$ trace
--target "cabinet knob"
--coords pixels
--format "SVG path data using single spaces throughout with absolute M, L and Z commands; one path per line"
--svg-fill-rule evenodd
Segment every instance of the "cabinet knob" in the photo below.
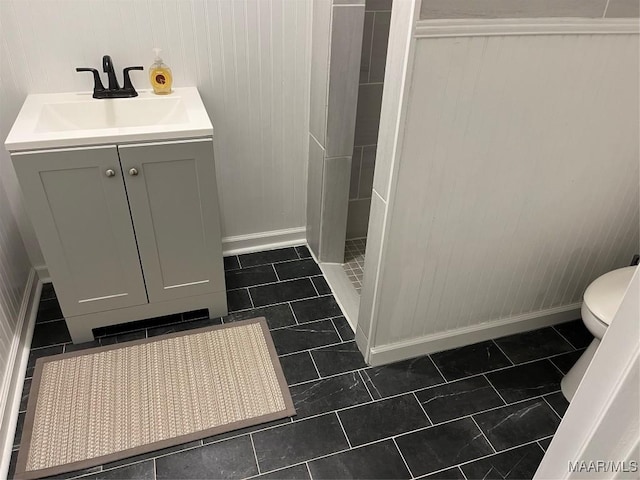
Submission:
M 105 173 L 107 177 L 111 177 L 115 176 L 115 171 L 112 169 L 107 169 Z
M 133 176 L 137 176 L 138 174 L 138 170 L 135 168 L 131 168 L 129 171 L 129 175 Z

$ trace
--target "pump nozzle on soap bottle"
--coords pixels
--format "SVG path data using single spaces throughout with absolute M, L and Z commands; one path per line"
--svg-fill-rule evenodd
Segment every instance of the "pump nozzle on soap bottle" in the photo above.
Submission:
M 157 48 L 154 48 L 155 57 L 154 62 L 149 69 L 150 75 L 150 82 L 153 88 L 155 94 L 168 94 L 172 92 L 172 76 L 171 69 L 165 64 L 163 62 L 160 56 L 161 49 Z

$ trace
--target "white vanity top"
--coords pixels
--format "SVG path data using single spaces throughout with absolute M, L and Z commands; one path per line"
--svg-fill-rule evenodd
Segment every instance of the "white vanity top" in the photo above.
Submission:
M 175 88 L 169 95 L 156 95 L 150 90 L 140 90 L 137 97 L 114 99 L 94 99 L 91 92 L 83 92 L 28 95 L 5 142 L 5 148 L 11 152 L 28 150 L 130 142 L 201 137 L 213 135 L 213 128 L 196 87 Z

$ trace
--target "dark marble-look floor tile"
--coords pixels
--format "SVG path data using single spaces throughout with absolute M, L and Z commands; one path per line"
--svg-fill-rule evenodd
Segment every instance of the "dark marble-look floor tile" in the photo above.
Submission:
M 350 442 L 354 446 L 372 442 L 410 431 L 429 426 L 430 423 L 413 394 L 399 396 L 354 407 L 338 412 L 340 418 Z
M 545 452 L 548 448 L 553 438 L 554 437 L 547 437 L 549 438 L 542 439 L 537 442 Z
M 188 321 L 199 319 L 204 319 L 209 318 L 209 313 L 208 309 L 200 309 L 198 310 L 189 311 L 181 313 L 182 320 L 183 322 Z
M 490 480 L 494 479 L 499 480 L 517 480 L 532 479 L 541 461 L 544 454 L 543 450 L 537 444 L 533 443 L 504 452 L 495 454 L 479 460 L 465 464 L 460 467 L 468 480 Z
M 556 392 L 544 396 L 544 398 L 547 402 L 560 417 L 563 417 L 565 413 L 569 406 L 569 402 L 567 400 L 564 396 L 562 392 Z
M 299 299 L 318 296 L 309 278 L 303 278 L 255 287 L 250 287 L 249 291 L 253 300 L 255 307 L 265 306 L 272 304 L 286 302 Z
M 161 335 L 197 329 L 222 324 L 222 319 L 218 317 L 213 319 L 208 318 L 204 318 L 163 326 L 147 329 L 147 337 L 149 338 Z
M 459 348 L 431 354 L 432 359 L 447 380 L 454 380 L 508 366 L 512 364 L 496 345 L 491 341 L 487 341 Z
M 267 480 L 310 480 L 309 473 L 305 463 L 279 470 L 253 477 L 254 479 Z
M 228 311 L 231 312 L 248 309 L 252 308 L 253 306 L 247 289 L 240 289 L 236 290 L 229 290 L 225 293 L 227 294 Z
M 341 316 L 343 315 L 337 303 L 332 295 L 325 296 L 292 302 L 292 307 L 298 322 L 303 323 L 319 319 Z
M 288 326 L 297 324 L 289 304 L 286 303 L 270 306 L 252 309 L 248 311 L 237 312 L 223 317 L 224 324 L 227 323 L 244 320 L 264 316 L 270 329 Z
M 12 450 L 11 454 L 8 472 L 8 479 L 13 479 L 14 475 L 15 476 L 17 461 L 18 454 L 18 450 Z
M 88 476 L 82 477 L 83 479 L 98 480 L 123 480 L 127 479 L 136 480 L 155 480 L 155 469 L 153 460 L 149 460 L 118 468 L 93 474 Z
M 237 256 L 235 255 L 231 255 L 233 256 L 228 256 L 223 258 L 224 267 L 224 271 L 229 270 L 239 269 L 240 267 L 239 261 Z
M 555 356 L 550 358 L 550 361 L 555 365 L 556 365 L 561 372 L 566 375 L 573 366 L 584 352 L 584 350 L 578 350 Z
M 355 342 L 350 342 L 342 343 L 314 350 L 311 353 L 321 376 L 327 376 L 363 368 L 367 366 Z
M 391 439 L 354 449 L 309 462 L 309 468 L 314 479 L 409 479 L 411 476 L 400 455 L 393 441 Z
M 13 447 L 14 449 L 20 446 L 21 440 L 26 414 L 26 412 L 21 412 L 23 413 L 19 413 L 15 432 L 14 437 Z
M 225 274 L 226 289 L 234 289 L 269 283 L 275 282 L 278 280 L 275 272 L 271 264 L 266 264 L 248 268 L 226 271 Z
M 30 391 L 32 379 L 28 377 L 23 384 L 23 388 L 21 396 L 21 400 L 19 408 L 19 412 L 23 412 L 26 411 L 28 403 L 28 399 Z
M 546 437 L 554 434 L 560 422 L 559 418 L 541 397 L 510 405 L 475 415 L 474 418 L 493 446 L 498 450 L 502 450 Z
M 318 379 L 319 377 L 310 354 L 308 351 L 298 353 L 285 356 L 279 358 L 285 377 L 289 385 L 304 382 L 311 380 Z
M 206 444 L 218 442 L 225 439 L 235 437 L 258 431 L 263 430 L 280 425 L 291 423 L 291 416 L 283 418 L 239 429 L 234 430 L 216 435 L 204 438 L 202 443 Z
M 560 389 L 560 382 L 563 376 L 549 360 L 545 359 L 525 364 L 518 365 L 494 372 L 487 373 L 486 376 L 507 403 L 510 403 L 556 391 Z
M 586 348 L 592 341 L 594 337 L 589 331 L 582 320 L 576 320 L 560 324 L 553 327 L 570 343 L 572 344 L 574 348 L 579 349 Z
M 249 435 L 230 439 L 162 457 L 156 459 L 156 479 L 195 479 L 214 478 L 239 479 L 258 474 L 258 471 Z
M 352 372 L 341 375 L 309 382 L 290 387 L 290 391 L 297 414 L 297 419 L 363 403 L 372 400 L 358 372 Z
M 56 293 L 53 284 L 48 282 L 43 284 L 40 299 L 40 301 L 44 300 L 48 300 L 54 298 L 56 298 Z
M 343 342 L 354 340 L 355 335 L 351 327 L 345 317 L 341 316 L 342 317 L 337 317 L 332 319 L 333 322 Z
M 444 380 L 428 356 L 424 356 L 383 366 L 369 368 L 363 371 L 363 376 L 374 398 L 381 398 L 411 391 L 435 385 L 440 383 L 444 383 Z
M 458 467 L 454 467 L 431 474 L 426 476 L 420 477 L 423 480 L 466 480 L 462 472 Z
M 414 476 L 424 475 L 493 453 L 493 450 L 471 418 L 464 418 L 458 420 L 404 435 L 396 439 L 398 446 Z
M 33 349 L 30 352 L 28 360 L 27 368 L 26 377 L 32 377 L 37 359 L 42 357 L 60 354 L 63 353 L 65 346 L 63 345 L 55 345 L 55 346 Z
M 78 470 L 48 477 L 45 478 L 48 480 L 62 480 L 82 478 L 83 480 L 86 478 L 95 479 L 96 477 L 93 475 L 97 475 L 104 470 L 100 464 L 99 466 L 89 467 L 85 469 Z M 121 476 L 110 477 L 106 477 L 98 476 L 97 478 L 102 479 L 103 477 L 105 480 L 110 479 L 136 479 L 137 477 L 123 475 Z M 89 474 L 93 474 L 89 476 Z
M 327 282 L 324 278 L 323 276 L 315 276 L 317 277 L 312 277 L 311 279 L 319 295 L 324 295 L 331 294 L 331 290 Z
M 54 320 L 59 320 L 64 318 L 59 304 L 57 298 L 50 298 L 52 299 L 45 300 L 41 299 L 39 303 L 37 315 L 36 320 L 36 324 L 40 323 L 47 322 Z
M 117 343 L 124 343 L 130 341 L 138 340 L 146 338 L 146 330 L 140 330 L 119 334 L 115 336 Z
M 163 316 L 145 319 L 97 328 L 93 329 L 94 336 L 97 337 L 111 336 L 129 332 L 173 324 L 182 322 L 182 314 L 178 313 Z
M 46 346 L 71 342 L 71 338 L 65 320 L 58 320 L 45 323 L 37 324 L 35 326 L 31 346 L 31 348 L 37 348 Z
M 94 341 L 82 342 L 84 343 L 75 344 L 71 343 L 64 345 L 64 353 L 68 353 L 71 352 L 84 350 L 101 346 L 100 341 L 98 340 L 92 340 Z
M 297 260 L 274 264 L 274 267 L 277 273 L 279 280 L 285 280 L 303 277 L 309 277 L 315 275 L 321 275 L 322 273 L 319 267 L 313 259 L 308 258 L 306 259 Z
M 335 413 L 324 415 L 312 418 L 252 434 L 256 454 L 261 471 L 269 471 L 289 466 L 315 458 L 348 449 L 348 444 L 338 419 Z
M 306 258 L 312 258 L 312 256 L 307 246 L 297 246 L 295 248 L 298 254 L 301 259 Z
M 285 248 L 265 251 L 239 255 L 238 258 L 242 268 L 273 263 L 278 262 L 298 259 L 299 257 L 295 248 L 289 247 L 290 248 Z
M 503 405 L 505 404 L 489 382 L 482 376 L 477 376 L 430 388 L 416 392 L 416 396 L 433 422 L 439 423 Z
M 312 322 L 306 324 L 287 327 L 275 330 L 271 332 L 276 349 L 279 355 L 287 354 L 340 342 L 340 338 L 335 329 L 331 320 L 320 320 L 322 321 Z
M 495 340 L 496 343 L 509 358 L 515 363 L 520 363 L 543 358 L 575 350 L 558 332 L 551 327 L 548 327 L 532 331 L 521 333 L 500 338 Z
M 157 450 L 134 456 L 121 459 L 103 465 L 103 470 L 113 469 L 120 466 L 133 464 L 145 460 L 175 453 L 180 452 L 197 447 L 199 447 L 203 444 L 201 440 L 197 440 L 190 442 L 176 445 L 162 449 Z

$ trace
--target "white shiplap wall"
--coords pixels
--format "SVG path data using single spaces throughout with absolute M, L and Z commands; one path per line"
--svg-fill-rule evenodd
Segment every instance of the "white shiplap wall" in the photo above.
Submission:
M 449 331 L 468 329 L 490 321 L 540 315 L 579 303 L 586 285 L 605 271 L 627 265 L 639 247 L 638 217 L 639 201 L 639 47 L 637 35 L 555 35 L 461 36 L 417 39 L 401 154 L 397 160 L 397 181 L 391 191 L 389 216 L 374 317 L 373 350 L 386 351 L 409 344 L 416 345 Z
M 99 67 L 102 55 L 111 54 L 120 77 L 121 67 L 143 64 L 146 72 L 131 74 L 136 88 L 149 88 L 146 69 L 152 61 L 151 47 L 163 47 L 163 59 L 173 69 L 175 86 L 197 86 L 214 125 L 216 163 L 224 237 L 252 236 L 280 230 L 299 229 L 305 227 L 306 175 L 308 117 L 310 0 L 47 0 L 1 0 L 0 4 L 1 38 L 0 75 L 0 101 L 3 107 L 0 122 L 0 139 L 4 140 L 27 93 L 91 90 L 91 75 L 75 73 L 75 66 Z M 44 263 L 32 230 L 22 210 L 19 191 L 6 153 L 0 148 L 0 162 L 4 162 L 4 182 L 34 264 Z
M 7 400 L 11 371 L 13 367 L 14 356 L 18 353 L 16 350 L 20 320 L 19 316 L 24 313 L 21 309 L 23 305 L 23 298 L 26 292 L 31 266 L 3 186 L 0 181 L 0 417 L 4 411 L 4 407 Z M 0 431 L 3 435 L 6 426 L 3 418 L 0 418 Z M 0 449 L 3 438 L 0 434 Z

